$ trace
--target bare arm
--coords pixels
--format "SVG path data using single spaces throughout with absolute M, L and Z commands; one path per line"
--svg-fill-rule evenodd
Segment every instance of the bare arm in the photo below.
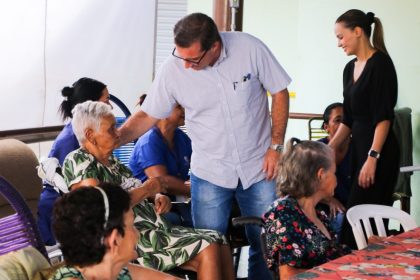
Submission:
M 389 132 L 391 123 L 389 120 L 386 120 L 382 121 L 377 124 L 375 129 L 373 142 L 371 148 L 372 149 L 380 153 L 382 149 Z
M 155 198 L 156 195 L 161 192 L 166 192 L 166 184 L 162 182 L 162 178 L 151 178 L 146 181 L 140 186 L 133 189 L 129 191 L 131 198 L 131 205 L 133 206 L 147 198 Z
M 120 135 L 120 145 L 123 145 L 138 138 L 150 129 L 154 125 L 155 125 L 158 119 L 152 117 L 140 110 L 131 116 L 118 131 L 119 131 Z
M 280 265 L 279 267 L 280 275 L 280 279 L 288 279 L 294 275 L 295 275 L 302 272 L 307 271 L 304 269 L 300 269 L 292 267 L 286 264 L 284 265 Z
M 271 144 L 284 144 L 284 140 L 287 124 L 289 113 L 289 94 L 287 88 L 275 94 L 272 94 L 272 102 L 271 115 L 272 123 L 271 140 Z M 263 172 L 265 172 L 267 180 L 271 180 L 275 178 L 277 174 L 277 163 L 280 158 L 280 153 L 275 151 L 269 148 L 265 156 L 263 166 Z
M 376 168 L 378 159 L 366 155 L 367 159 L 362 167 L 359 175 L 358 182 L 360 186 L 366 188 L 373 184 L 374 185 Z M 378 123 L 375 128 L 374 137 L 373 142 L 371 146 L 371 149 L 381 153 L 384 144 L 390 129 L 391 122 L 389 120 L 385 120 Z
M 336 164 L 338 165 L 344 158 L 346 154 L 348 149 L 349 139 L 351 133 L 351 129 L 347 126 L 345 124 L 341 123 L 337 131 L 331 140 L 330 140 L 328 145 L 333 149 L 334 149 L 336 158 Z
M 181 280 L 181 279 L 165 273 L 149 268 L 143 267 L 139 265 L 129 263 L 127 266 L 131 275 L 133 279 L 146 279 L 167 280 Z
M 145 174 L 150 178 L 159 177 L 167 186 L 167 193 L 174 195 L 179 195 L 190 196 L 190 187 L 181 179 L 174 176 L 168 175 L 167 168 L 163 165 L 154 165 L 156 166 L 151 166 L 145 169 Z
M 97 186 L 99 183 L 100 182 L 96 179 L 92 178 L 88 178 L 81 181 L 70 186 L 70 190 L 73 191 L 81 187 L 92 186 Z
M 129 191 L 131 202 L 131 206 L 133 206 L 147 198 L 154 198 L 157 193 L 165 191 L 164 184 L 161 183 L 159 178 L 154 178 L 146 181 L 143 185 L 133 189 Z M 92 178 L 88 178 L 81 181 L 71 186 L 71 191 L 72 191 L 81 187 L 90 186 L 97 186 L 100 182 L 96 179 Z
M 285 133 L 286 131 L 289 114 L 289 93 L 287 88 L 277 93 L 272 95 L 272 106 L 271 110 L 272 126 L 272 134 L 271 136 L 272 140 L 272 144 L 284 144 Z

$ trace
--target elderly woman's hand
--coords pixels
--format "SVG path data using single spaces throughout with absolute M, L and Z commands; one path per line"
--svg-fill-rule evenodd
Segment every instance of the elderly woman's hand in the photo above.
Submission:
M 155 209 L 158 215 L 159 214 L 164 214 L 170 211 L 172 204 L 171 206 L 171 201 L 168 196 L 158 193 L 155 197 Z
M 154 197 L 156 194 L 161 193 L 166 193 L 167 191 L 167 184 L 166 184 L 164 179 L 160 177 L 154 177 L 156 178 L 151 178 L 144 182 L 142 187 L 146 189 L 148 194 L 148 197 Z

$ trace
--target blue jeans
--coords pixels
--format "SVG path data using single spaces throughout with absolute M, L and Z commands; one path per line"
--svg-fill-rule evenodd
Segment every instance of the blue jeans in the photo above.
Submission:
M 341 230 L 343 222 L 343 220 L 345 216 L 345 214 L 340 212 L 336 214 L 336 216 L 331 218 L 331 226 L 335 232 L 337 232 L 339 239 L 341 238 Z
M 191 181 L 192 215 L 195 228 L 209 229 L 216 230 L 226 235 L 227 228 L 232 207 L 233 198 L 236 198 L 243 216 L 262 216 L 272 202 L 276 199 L 275 190 L 275 181 L 269 181 L 263 180 L 254 184 L 246 190 L 244 190 L 240 181 L 236 189 L 230 189 L 221 187 L 199 178 L 191 174 Z M 246 232 L 248 240 L 250 244 L 248 274 L 248 279 L 271 279 L 272 277 L 266 265 L 261 248 L 260 239 L 261 227 L 253 225 L 251 226 L 246 226 Z
M 44 187 L 41 193 L 39 202 L 37 216 L 38 214 L 37 224 L 40 231 L 41 236 L 46 246 L 51 246 L 57 244 L 53 234 L 52 227 L 52 218 L 53 206 L 57 198 L 61 195 L 55 191 L 52 187 Z

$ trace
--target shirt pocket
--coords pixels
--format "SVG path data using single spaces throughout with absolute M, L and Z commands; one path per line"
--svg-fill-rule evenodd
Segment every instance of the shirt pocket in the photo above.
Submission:
M 234 93 L 233 100 L 235 107 L 239 107 L 240 108 L 245 107 L 249 107 L 247 106 L 252 105 L 252 103 L 258 93 L 260 89 L 261 85 L 259 81 L 256 76 L 252 76 L 248 79 L 245 79 L 239 82 L 237 87 Z

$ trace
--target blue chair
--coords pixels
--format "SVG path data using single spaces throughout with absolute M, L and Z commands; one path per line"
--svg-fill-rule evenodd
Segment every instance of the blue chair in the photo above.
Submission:
M 124 165 L 128 166 L 129 159 L 134 148 L 135 144 L 136 141 L 133 141 L 119 147 L 113 151 L 113 155 L 119 159 Z M 124 116 L 116 116 L 116 126 L 119 127 L 124 123 L 129 116 L 131 116 L 131 113 L 125 104 L 119 99 L 115 96 L 111 94 L 110 97 L 110 101 L 113 103 L 123 112 Z
M 0 176 L 0 193 L 10 204 L 16 213 L 2 218 L 0 220 L 0 255 L 2 255 L 12 251 L 16 251 L 25 247 L 32 246 L 38 250 L 48 261 L 49 259 L 44 243 L 41 238 L 37 225 L 31 211 L 22 196 L 7 180 Z

